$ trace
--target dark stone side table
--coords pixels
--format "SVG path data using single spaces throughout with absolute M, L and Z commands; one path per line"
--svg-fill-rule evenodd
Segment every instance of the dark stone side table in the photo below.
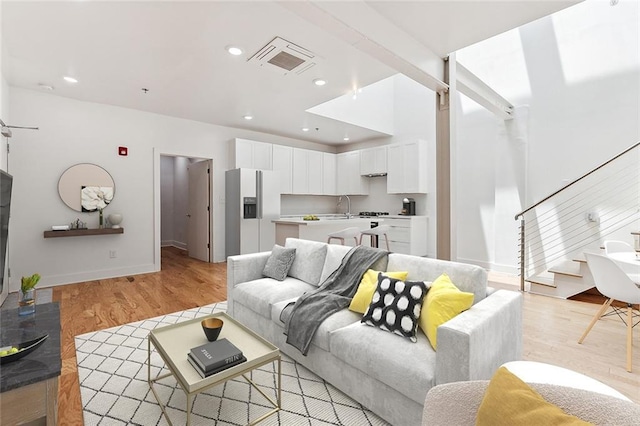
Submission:
M 35 314 L 19 316 L 18 309 L 7 309 L 0 311 L 0 347 L 11 345 L 30 340 L 46 334 L 50 335 L 45 342 L 31 353 L 16 361 L 0 365 L 0 423 L 9 425 L 31 422 L 36 424 L 57 425 L 58 378 L 61 374 L 60 329 L 60 310 L 58 302 L 37 305 Z

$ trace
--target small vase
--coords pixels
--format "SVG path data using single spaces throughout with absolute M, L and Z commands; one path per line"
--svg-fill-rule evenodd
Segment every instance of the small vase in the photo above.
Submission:
M 113 213 L 108 216 L 108 220 L 111 225 L 111 228 L 116 229 L 120 228 L 120 222 L 121 224 L 123 218 L 122 214 L 117 213 Z
M 35 288 L 26 292 L 20 292 L 19 297 L 19 316 L 28 315 L 35 313 L 36 306 L 35 301 Z
M 99 212 L 99 229 L 103 229 L 104 227 L 104 218 L 102 209 L 100 209 Z

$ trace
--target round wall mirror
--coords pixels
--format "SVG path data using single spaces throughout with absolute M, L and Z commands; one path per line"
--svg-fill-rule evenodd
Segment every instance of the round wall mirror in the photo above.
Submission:
M 86 163 L 82 163 L 69 167 L 61 176 L 58 183 L 58 189 L 60 197 L 65 204 L 72 209 L 79 212 L 90 212 L 105 208 L 112 201 L 115 191 L 115 184 L 111 175 L 103 168 L 94 164 Z

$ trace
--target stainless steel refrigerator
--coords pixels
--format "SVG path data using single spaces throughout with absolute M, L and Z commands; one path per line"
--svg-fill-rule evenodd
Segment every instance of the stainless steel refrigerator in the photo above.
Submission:
M 252 169 L 236 169 L 226 171 L 225 175 L 226 197 L 226 256 L 267 251 L 272 249 L 275 242 L 275 225 L 271 220 L 280 218 L 280 186 L 277 172 Z

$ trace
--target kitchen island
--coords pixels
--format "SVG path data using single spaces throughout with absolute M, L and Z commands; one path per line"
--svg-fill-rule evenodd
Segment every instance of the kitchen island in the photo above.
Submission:
M 356 227 L 362 230 L 371 228 L 371 222 L 381 223 L 384 219 L 376 218 L 369 218 L 353 217 L 349 219 L 345 217 L 330 217 L 328 218 L 320 218 L 320 220 L 304 220 L 301 218 L 283 218 L 271 221 L 275 224 L 276 240 L 276 244 L 284 246 L 286 238 L 290 237 L 315 241 L 327 242 L 328 234 L 334 232 L 351 227 Z M 354 246 L 355 244 L 352 238 L 351 241 L 345 241 L 346 245 Z

